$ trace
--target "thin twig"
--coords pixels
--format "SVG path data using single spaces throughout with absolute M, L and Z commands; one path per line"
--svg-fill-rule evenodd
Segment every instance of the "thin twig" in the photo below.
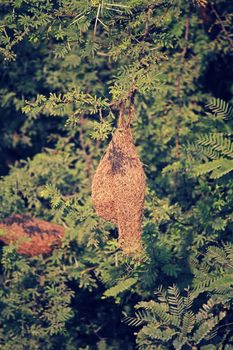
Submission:
M 215 329 L 218 330 L 223 327 L 230 326 L 228 325 L 233 325 L 233 322 L 229 323 L 228 323 L 220 326 Z
M 150 17 L 153 11 L 151 7 L 149 7 L 147 13 L 146 17 L 145 30 L 143 34 L 143 38 L 146 38 L 149 32 L 149 23 Z
M 135 91 L 133 91 L 130 97 L 130 103 L 128 115 L 128 119 L 126 125 L 127 129 L 130 125 L 132 120 L 132 118 L 135 112 L 134 102 L 135 96 Z
M 93 36 L 93 40 L 95 43 L 96 39 L 97 25 L 99 18 L 99 16 L 101 8 L 101 4 L 99 4 L 98 7 L 96 17 L 94 28 Z
M 185 38 L 185 43 L 182 53 L 182 63 L 185 64 L 185 56 L 187 51 L 187 47 L 189 36 L 189 26 L 190 22 L 189 24 L 190 21 L 188 16 L 186 19 L 185 31 L 185 35 L 184 40 Z
M 180 98 L 181 90 L 181 79 L 183 71 L 183 68 L 185 64 L 185 57 L 187 52 L 187 48 L 189 36 L 189 32 L 190 20 L 188 15 L 186 19 L 185 32 L 185 37 L 184 35 L 185 42 L 184 47 L 182 51 L 181 58 L 181 69 L 180 74 L 177 81 L 177 95 L 179 106 L 179 110 L 181 114 Z M 178 118 L 176 129 L 175 144 L 176 142 L 175 148 L 176 152 L 175 153 L 177 159 L 179 158 L 180 152 L 179 130 L 179 120 Z
M 216 17 L 220 24 L 222 28 L 222 29 L 226 36 L 229 41 L 230 45 L 233 46 L 233 42 L 231 38 L 230 37 L 229 33 L 226 28 L 224 24 L 219 15 L 214 6 L 214 3 L 211 3 L 211 7 L 212 11 Z
M 93 169 L 94 169 L 93 165 L 93 161 L 91 155 L 87 153 L 87 145 L 84 140 L 83 130 L 84 122 L 84 117 L 82 114 L 80 117 L 80 123 L 79 136 L 81 148 L 83 152 L 83 157 L 85 162 L 87 175 L 90 180 L 91 180 L 93 173 Z
M 98 266 L 97 265 L 92 267 L 91 267 L 84 270 L 80 271 L 81 276 L 82 275 L 88 272 L 95 270 Z

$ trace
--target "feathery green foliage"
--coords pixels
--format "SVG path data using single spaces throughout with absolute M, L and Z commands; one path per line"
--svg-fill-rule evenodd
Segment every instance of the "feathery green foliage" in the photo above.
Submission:
M 126 317 L 125 320 L 129 325 L 142 327 L 137 334 L 137 342 L 140 349 L 154 349 L 158 346 L 163 348 L 180 349 L 200 347 L 200 349 L 204 349 L 208 346 L 214 346 L 218 348 L 222 346 L 222 339 L 218 337 L 218 331 L 223 327 L 227 327 L 227 318 L 231 319 L 231 309 L 233 301 L 233 296 L 232 277 L 233 267 L 232 262 L 233 248 L 232 244 L 226 244 L 222 247 L 210 246 L 202 257 L 201 264 L 199 259 L 191 264 L 195 275 L 193 282 L 194 289 L 187 289 L 181 294 L 180 290 L 174 285 L 166 290 L 168 291 L 160 290 L 156 293 L 156 300 L 152 300 L 147 302 L 139 302 L 135 308 L 140 310 L 135 313 L 135 317 Z M 202 305 L 198 307 L 198 299 L 207 299 Z
M 212 160 L 204 163 L 194 167 L 194 171 L 197 175 L 201 175 L 211 173 L 210 177 L 214 179 L 219 178 L 229 173 L 233 170 L 233 150 L 232 133 L 227 134 L 225 133 L 210 133 L 212 134 L 200 135 L 197 140 L 196 145 L 201 147 L 197 153 L 206 155 Z M 212 101 L 208 106 L 212 111 L 215 115 L 215 117 L 220 117 L 221 119 L 228 118 L 232 118 L 232 113 L 233 107 L 221 100 L 217 99 Z M 198 148 L 195 150 L 198 151 Z
M 63 225 L 66 233 L 61 245 L 48 256 L 27 257 L 16 253 L 16 246 L 1 243 L 0 262 L 1 301 L 0 306 L 0 347 L 4 350 L 75 350 L 136 349 L 134 329 L 121 322 L 122 314 L 130 315 L 134 304 L 139 302 L 135 318 L 127 320 L 133 325 L 143 326 L 136 339 L 142 349 L 200 348 L 204 350 L 213 348 L 226 349 L 232 347 L 231 292 L 233 183 L 231 179 L 232 169 L 232 33 L 232 6 L 228 0 L 161 0 L 157 1 L 139 0 L 102 1 L 92 0 L 5 0 L 0 3 L 0 134 L 0 221 L 15 213 L 26 214 Z M 97 217 L 91 202 L 91 180 L 98 163 L 115 129 L 122 105 L 130 118 L 136 146 L 145 169 L 147 180 L 147 191 L 143 221 L 143 251 L 140 257 L 126 257 L 118 247 L 116 226 Z M 163 288 L 153 301 L 154 292 L 161 284 Z M 208 111 L 204 114 L 204 107 L 209 100 Z

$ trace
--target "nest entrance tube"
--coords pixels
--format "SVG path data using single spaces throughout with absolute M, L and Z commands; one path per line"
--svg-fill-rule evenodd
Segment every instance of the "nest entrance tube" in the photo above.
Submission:
M 121 117 L 117 129 L 113 135 L 112 140 L 108 146 L 105 154 L 98 166 L 92 182 L 92 200 L 97 214 L 106 220 L 118 225 L 119 239 L 118 237 L 119 244 L 126 254 L 140 252 L 141 248 L 141 228 L 144 203 L 145 189 L 145 174 L 140 160 L 133 142 L 133 139 L 129 125 L 123 122 Z

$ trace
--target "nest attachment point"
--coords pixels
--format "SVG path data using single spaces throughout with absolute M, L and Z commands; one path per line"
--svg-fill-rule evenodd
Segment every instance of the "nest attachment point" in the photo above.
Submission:
M 125 253 L 129 254 L 141 251 L 141 228 L 144 203 L 145 189 L 146 188 L 144 171 L 140 160 L 133 142 L 133 138 L 129 127 L 122 128 L 118 128 L 113 135 L 112 140 L 108 146 L 104 155 L 99 164 L 93 179 L 92 186 L 92 200 L 97 214 L 106 220 L 118 225 L 119 237 L 119 243 Z
M 16 244 L 17 249 L 16 249 L 18 253 L 23 254 L 30 256 L 35 256 L 41 254 L 47 254 L 51 253 L 55 246 L 60 246 L 61 240 L 65 233 L 65 229 L 62 226 L 39 219 L 30 217 L 31 216 L 25 215 L 15 214 L 3 220 L 0 224 L 1 235 L 0 236 L 0 240 L 7 244 L 11 243 Z

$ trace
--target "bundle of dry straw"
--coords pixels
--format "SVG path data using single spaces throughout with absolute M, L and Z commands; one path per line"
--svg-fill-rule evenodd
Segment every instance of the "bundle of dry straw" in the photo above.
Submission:
M 111 222 L 118 225 L 119 237 L 119 243 L 124 252 L 128 254 L 139 252 L 141 249 L 141 226 L 144 203 L 145 187 L 145 174 L 134 144 L 132 135 L 129 124 L 124 121 L 123 117 L 121 117 L 117 129 L 113 135 L 111 142 L 108 146 L 104 156 L 101 160 L 94 176 L 92 184 L 92 198 L 94 206 L 98 215 Z
M 25 215 L 15 214 L 3 220 L 0 224 L 0 232 L 1 230 L 0 240 L 7 244 L 13 243 L 16 244 L 18 253 L 27 255 L 31 256 L 35 256 L 41 254 L 47 254 L 52 252 L 53 248 L 61 243 L 61 240 L 64 235 L 65 231 L 63 227 L 59 225 L 55 224 L 40 219 L 34 218 L 29 217 L 31 216 Z

